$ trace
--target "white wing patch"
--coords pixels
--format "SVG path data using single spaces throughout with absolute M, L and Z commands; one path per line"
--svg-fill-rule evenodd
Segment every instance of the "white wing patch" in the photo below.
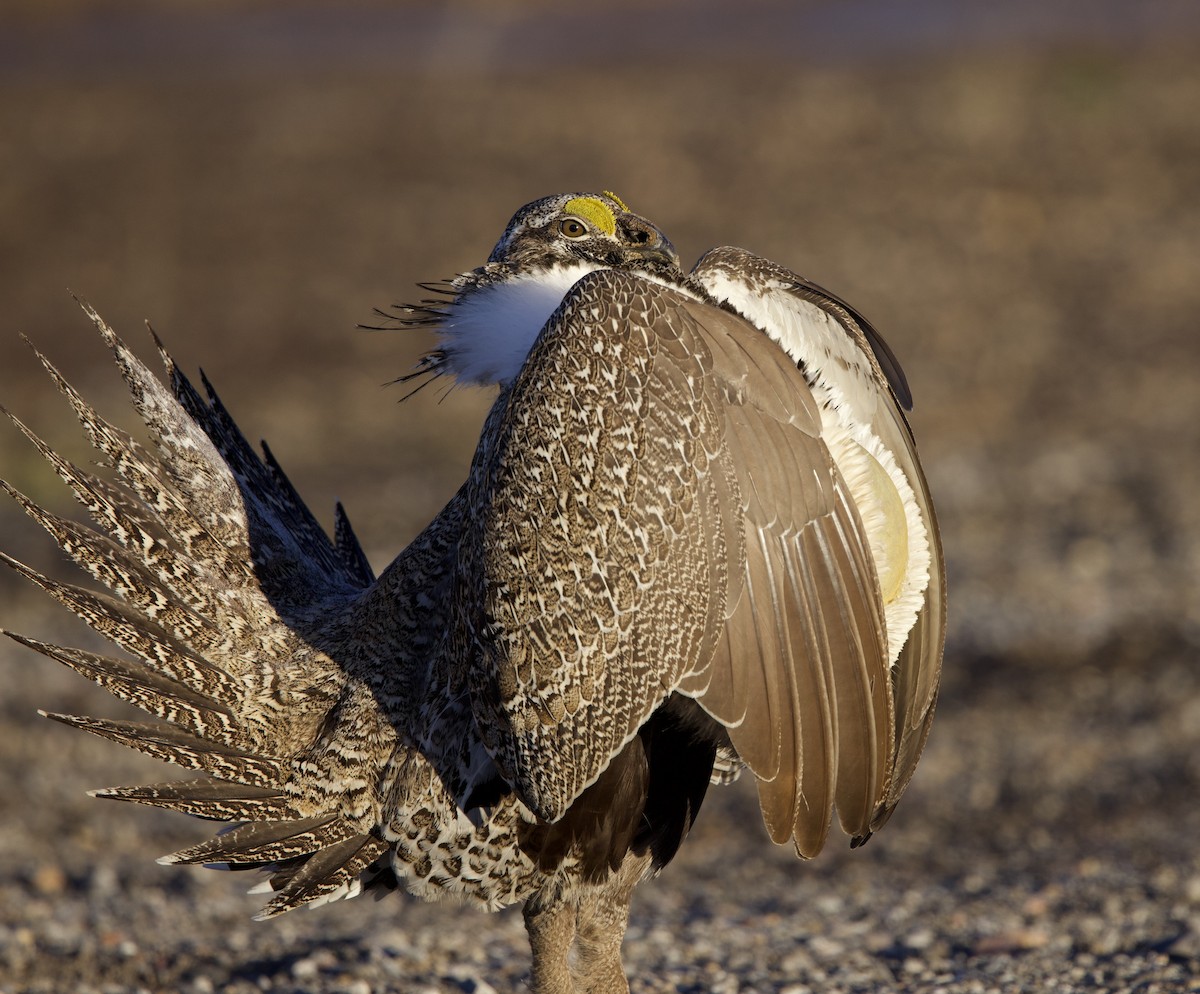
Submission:
M 928 525 L 922 518 L 912 486 L 872 427 L 883 395 L 860 349 L 833 316 L 791 293 L 783 282 L 773 282 L 759 295 L 744 282 L 712 270 L 702 277 L 707 289 L 776 341 L 793 359 L 802 364 L 822 413 L 822 436 L 859 509 L 882 592 L 890 662 L 896 661 L 923 606 L 930 575 L 931 559 Z
M 874 560 L 884 606 L 890 662 L 896 661 L 924 603 L 931 562 L 927 530 L 911 487 L 892 455 L 868 426 L 847 424 L 846 405 L 837 403 L 837 388 L 828 388 L 824 398 L 820 381 L 812 385 L 822 411 L 822 436 L 856 503 Z
M 508 382 L 517 375 L 539 333 L 571 287 L 585 275 L 602 267 L 597 264 L 582 263 L 559 267 L 534 275 L 519 275 L 465 295 L 453 303 L 440 327 L 439 344 L 446 355 L 446 365 L 459 383 L 484 385 Z

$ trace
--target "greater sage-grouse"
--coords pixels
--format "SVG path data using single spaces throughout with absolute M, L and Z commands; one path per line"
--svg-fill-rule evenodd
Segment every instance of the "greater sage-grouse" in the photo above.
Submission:
M 126 652 L 115 658 L 13 635 L 17 641 L 64 663 L 155 717 L 147 723 L 51 714 L 53 718 L 198 772 L 198 779 L 97 791 L 99 796 L 163 806 L 236 825 L 163 861 L 262 868 L 267 916 L 398 884 L 425 899 L 453 895 L 491 910 L 521 902 L 532 947 L 532 987 L 538 994 L 627 991 L 619 954 L 633 887 L 668 863 L 692 824 L 708 787 L 751 771 L 769 836 L 809 858 L 823 847 L 834 813 L 856 845 L 885 823 L 912 775 L 928 731 L 937 691 L 944 630 L 943 565 L 933 511 L 904 411 L 911 399 L 898 362 L 878 334 L 850 305 L 805 279 L 738 248 L 713 249 L 685 274 L 667 237 L 608 193 L 553 195 L 518 210 L 484 266 L 439 286 L 446 298 L 399 310 L 401 324 L 438 327 L 441 341 L 416 373 L 500 386 L 465 484 L 425 530 L 376 578 L 339 506 L 331 542 L 268 451 L 254 452 L 209 386 L 200 394 L 161 348 L 168 390 L 92 311 L 155 444 L 148 449 L 95 413 L 43 357 L 42 361 L 112 471 L 104 477 L 67 462 L 16 421 L 92 515 L 95 529 L 51 515 L 6 483 L 4 487 L 110 595 L 57 581 L 4 558 Z

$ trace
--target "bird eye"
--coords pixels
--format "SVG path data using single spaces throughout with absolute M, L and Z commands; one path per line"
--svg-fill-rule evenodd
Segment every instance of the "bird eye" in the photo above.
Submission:
M 565 236 L 573 239 L 580 238 L 587 234 L 587 229 L 583 222 L 574 218 L 566 218 L 559 223 L 559 231 Z

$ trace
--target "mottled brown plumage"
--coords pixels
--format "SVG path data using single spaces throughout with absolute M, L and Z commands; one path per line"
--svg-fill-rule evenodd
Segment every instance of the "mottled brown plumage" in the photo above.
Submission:
M 376 579 L 340 507 L 330 542 L 269 453 L 255 454 L 208 385 L 201 396 L 162 350 L 168 390 L 92 311 L 155 444 L 151 452 L 102 419 L 42 360 L 113 472 L 108 480 L 66 462 L 13 418 L 90 512 L 95 528 L 60 519 L 3 485 L 109 595 L 66 584 L 2 557 L 126 652 L 119 659 L 11 636 L 73 668 L 156 718 L 148 723 L 50 716 L 203 774 L 199 779 L 97 792 L 237 825 L 165 860 L 264 868 L 272 896 L 262 916 L 397 884 L 425 898 L 456 894 L 488 909 L 524 903 L 537 993 L 626 990 L 619 952 L 633 886 L 670 860 L 693 822 L 710 782 L 726 782 L 746 766 L 757 779 L 768 832 L 808 857 L 822 848 L 835 810 L 845 831 L 860 842 L 886 820 L 913 772 L 933 714 L 944 625 L 940 552 L 932 510 L 902 409 L 908 390 L 892 353 L 852 309 L 814 285 L 738 249 L 713 250 L 686 276 L 665 236 L 610 195 L 570 194 L 538 201 L 517 213 L 485 267 L 450 281 L 447 304 L 402 311 L 406 323 L 437 323 L 444 340 L 423 371 L 501 384 L 465 485 L 424 532 Z

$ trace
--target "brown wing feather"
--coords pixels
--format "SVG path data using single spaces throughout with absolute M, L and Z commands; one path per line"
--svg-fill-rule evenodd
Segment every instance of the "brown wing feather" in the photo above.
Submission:
M 686 692 L 725 725 L 738 754 L 758 776 L 764 817 L 773 837 L 811 856 L 824 841 L 835 799 L 847 807 L 841 818 L 852 831 L 866 831 L 889 776 L 893 734 L 890 685 L 877 584 L 858 517 L 819 433 L 820 416 L 801 371 L 770 339 L 731 314 L 629 275 L 608 272 L 589 275 L 572 291 L 493 417 L 471 477 L 477 529 L 464 540 L 465 570 L 478 566 L 487 592 L 480 614 L 469 622 L 481 661 L 472 694 L 496 760 L 526 802 L 540 817 L 555 820 L 598 775 L 670 692 Z M 528 615 L 537 614 L 535 641 L 529 632 Z M 538 592 L 556 590 L 552 604 Z
M 491 752 L 526 804 L 544 820 L 556 821 L 702 657 L 709 656 L 728 605 L 729 531 L 720 519 L 721 488 L 732 484 L 724 468 L 714 466 L 710 447 L 720 442 L 722 404 L 707 392 L 712 359 L 678 305 L 684 298 L 641 280 L 606 271 L 587 277 L 570 293 L 486 427 L 468 484 L 470 514 L 460 547 L 461 574 L 483 588 L 483 598 L 466 598 L 462 629 L 471 636 L 473 703 Z M 530 619 L 536 619 L 537 639 L 530 637 Z
M 710 712 L 727 721 L 744 712 L 746 718 L 729 732 L 739 754 L 759 777 L 764 817 L 775 841 L 793 838 L 801 855 L 815 855 L 824 842 L 835 797 L 842 826 L 853 835 L 867 830 L 891 768 L 892 710 L 879 592 L 858 515 L 823 443 L 817 436 L 821 419 L 805 380 L 781 349 L 743 323 L 720 325 L 706 316 L 707 340 L 715 357 L 713 382 L 739 385 L 741 393 L 727 391 L 725 439 L 742 498 L 740 511 L 747 528 L 746 594 L 729 623 L 730 637 L 718 646 L 709 668 L 717 674 L 731 669 L 733 677 L 711 684 L 699 700 Z
M 929 574 L 921 608 L 902 646 L 893 646 L 891 702 L 895 720 L 878 803 L 869 820 L 840 788 L 837 804 L 843 826 L 860 843 L 885 822 L 912 775 L 927 736 L 937 693 L 945 634 L 945 573 L 936 519 L 911 432 L 901 408 L 910 409 L 913 401 L 897 359 L 876 330 L 851 306 L 831 292 L 770 261 L 738 248 L 724 247 L 708 251 L 692 271 L 691 278 L 737 312 L 746 315 L 764 334 L 784 344 L 810 375 L 840 380 L 839 389 L 893 458 L 910 486 L 928 540 Z M 857 778 L 847 770 L 854 761 L 844 756 L 838 761 L 848 784 Z M 874 683 L 870 686 L 877 707 L 882 684 Z M 864 572 L 851 568 L 840 573 L 844 577 L 864 576 Z M 859 705 L 847 701 L 846 708 L 852 714 Z

